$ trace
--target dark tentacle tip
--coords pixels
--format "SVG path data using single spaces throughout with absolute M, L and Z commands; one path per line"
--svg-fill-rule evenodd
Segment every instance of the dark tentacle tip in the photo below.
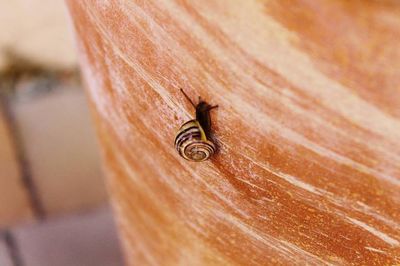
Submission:
M 209 106 L 207 110 L 208 110 L 208 111 L 219 107 L 219 105 L 215 105 L 213 106 Z

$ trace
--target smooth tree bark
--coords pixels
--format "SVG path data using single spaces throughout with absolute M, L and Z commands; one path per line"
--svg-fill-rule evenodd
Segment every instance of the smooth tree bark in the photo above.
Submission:
M 388 265 L 400 264 L 400 5 L 399 1 L 289 0 L 191 0 L 136 0 L 78 1 L 68 0 L 68 6 L 75 26 L 81 62 L 95 121 L 102 144 L 110 191 L 129 265 Z M 173 146 L 174 136 L 181 124 L 193 117 L 194 109 L 180 92 L 181 87 L 195 100 L 198 96 L 220 107 L 211 111 L 213 136 L 219 147 L 218 153 L 206 162 L 194 164 L 181 158 Z

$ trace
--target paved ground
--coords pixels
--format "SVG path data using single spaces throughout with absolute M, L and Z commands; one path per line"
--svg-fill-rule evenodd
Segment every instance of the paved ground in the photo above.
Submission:
M 0 237 L 0 266 L 116 266 L 123 265 L 122 257 L 116 232 L 110 209 L 109 207 L 103 207 L 98 209 L 80 214 L 72 215 L 60 218 L 50 219 L 44 222 L 35 224 L 23 225 L 2 233 Z

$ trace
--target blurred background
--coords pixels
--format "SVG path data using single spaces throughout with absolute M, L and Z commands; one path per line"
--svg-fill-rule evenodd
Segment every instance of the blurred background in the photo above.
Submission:
M 108 201 L 99 160 L 99 152 L 79 74 L 72 33 L 68 21 L 66 8 L 62 0 L 0 0 L 0 104 L 0 266 L 81 266 L 123 265 L 115 227 Z

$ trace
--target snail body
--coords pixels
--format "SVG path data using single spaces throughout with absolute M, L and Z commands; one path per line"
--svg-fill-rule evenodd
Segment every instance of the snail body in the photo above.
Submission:
M 194 107 L 196 110 L 196 119 L 189 120 L 182 125 L 178 131 L 175 138 L 175 146 L 180 156 L 189 161 L 200 162 L 207 160 L 216 152 L 216 146 L 210 139 L 209 141 L 211 128 L 210 110 L 216 107 L 210 105 L 199 97 L 199 103 L 195 105 L 185 93 L 182 89 L 181 91 Z

